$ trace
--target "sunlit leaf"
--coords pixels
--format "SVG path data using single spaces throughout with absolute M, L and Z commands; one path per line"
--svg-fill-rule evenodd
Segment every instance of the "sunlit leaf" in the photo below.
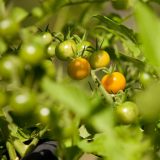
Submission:
M 123 37 L 131 40 L 132 42 L 137 43 L 137 40 L 135 35 L 132 29 L 130 29 L 125 26 L 118 23 L 112 20 L 105 16 L 98 15 L 94 17 L 98 18 L 108 29 L 109 29 L 113 31 L 117 34 Z
M 44 79 L 42 86 L 54 100 L 56 100 L 65 105 L 68 109 L 72 110 L 72 111 L 80 116 L 85 116 L 89 113 L 90 109 L 90 105 L 89 98 L 87 98 L 87 95 L 85 95 L 83 90 L 78 87 L 77 87 L 73 85 L 68 84 L 64 84 L 52 82 L 52 81 L 48 79 Z
M 144 54 L 149 62 L 154 65 L 160 66 L 160 49 L 159 45 L 160 41 L 160 21 L 156 15 L 148 8 L 144 4 L 140 3 L 138 3 L 135 8 L 135 10 L 136 20 L 138 25 L 140 38 L 142 43 L 142 47 L 144 51 Z

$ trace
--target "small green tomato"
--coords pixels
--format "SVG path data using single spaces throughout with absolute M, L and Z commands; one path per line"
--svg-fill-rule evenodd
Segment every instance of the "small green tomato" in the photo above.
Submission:
M 41 62 L 39 61 L 42 61 L 44 57 L 44 46 L 42 44 L 33 42 L 34 43 L 24 43 L 21 47 L 20 52 L 19 54 L 22 59 L 27 63 L 33 65 L 37 65 Z
M 73 57 L 74 57 L 75 53 L 76 53 L 77 49 L 76 43 L 72 40 L 66 40 L 57 45 L 55 51 L 55 55 L 56 55 L 58 59 L 63 60 L 64 60 L 64 61 L 69 59 Z
M 139 114 L 139 110 L 136 104 L 130 101 L 127 101 L 118 106 L 116 106 L 115 110 L 115 114 L 118 122 L 124 124 L 131 124 L 135 122 L 136 122 L 137 119 Z
M 21 90 L 21 91 L 13 93 L 13 95 L 11 97 L 10 101 L 10 105 L 12 109 L 15 114 L 23 116 L 24 115 L 26 115 L 32 112 L 36 106 L 36 95 L 33 91 L 25 90 Z

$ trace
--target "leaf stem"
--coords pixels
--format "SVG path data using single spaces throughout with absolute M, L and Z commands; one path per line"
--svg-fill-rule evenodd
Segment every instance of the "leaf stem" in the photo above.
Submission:
M 92 78 L 94 82 L 98 88 L 99 89 L 106 100 L 108 104 L 112 104 L 113 102 L 112 96 L 107 92 L 101 84 L 100 80 L 98 79 L 95 72 L 97 71 L 95 70 L 96 71 L 92 70 L 91 73 Z
M 10 160 L 19 160 L 19 159 L 17 155 L 14 147 L 12 143 L 8 141 L 6 143 L 6 148 L 7 148 Z

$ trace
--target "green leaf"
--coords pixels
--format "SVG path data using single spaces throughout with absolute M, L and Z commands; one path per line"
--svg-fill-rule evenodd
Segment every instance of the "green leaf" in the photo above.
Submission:
M 98 18 L 105 26 L 106 27 L 110 30 L 111 30 L 117 34 L 125 38 L 130 39 L 133 43 L 137 44 L 137 40 L 135 35 L 132 29 L 127 28 L 127 27 L 116 22 L 105 16 L 98 15 L 94 17 Z
M 144 155 L 147 157 L 145 154 L 148 150 L 149 151 L 150 144 L 148 140 L 146 139 L 144 139 L 143 134 L 138 127 L 134 128 L 133 126 L 133 128 L 129 126 L 119 126 L 115 128 L 110 128 L 110 131 L 105 132 L 97 134 L 94 136 L 93 141 L 89 142 L 85 140 L 83 140 L 80 142 L 79 143 L 79 147 L 86 152 L 93 153 L 99 155 L 103 157 L 103 159 L 122 160 L 142 160 L 144 157 Z
M 136 8 L 135 6 L 135 11 L 136 21 L 139 29 L 139 33 L 140 39 L 142 43 L 143 51 L 144 49 L 144 54 L 149 62 L 153 65 L 160 66 L 160 49 L 159 45 L 160 39 L 160 21 L 156 15 L 148 8 L 144 4 L 140 3 L 137 3 Z
M 25 10 L 19 7 L 14 7 L 12 11 L 11 12 L 11 16 L 16 22 L 20 22 L 25 19 L 28 15 L 29 13 Z
M 61 83 L 56 83 L 46 78 L 46 79 L 43 80 L 42 86 L 47 93 L 55 100 L 56 100 L 75 113 L 80 116 L 86 116 L 89 112 L 91 108 L 91 105 L 88 97 L 82 89 L 77 86 L 72 85 L 68 83 L 69 84 Z

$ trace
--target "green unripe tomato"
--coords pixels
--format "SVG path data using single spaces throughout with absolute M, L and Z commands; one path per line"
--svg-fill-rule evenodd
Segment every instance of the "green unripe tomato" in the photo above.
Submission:
M 17 33 L 19 30 L 19 23 L 10 18 L 5 18 L 7 19 L 2 19 L 4 20 L 0 21 L 0 35 L 4 37 L 10 38 L 17 34 Z
M 36 112 L 34 112 L 36 117 L 36 121 L 38 121 L 40 123 L 45 124 L 49 124 L 50 120 L 50 117 L 51 113 L 50 108 L 46 107 L 38 106 L 35 111 Z
M 72 40 L 66 40 L 57 45 L 55 50 L 55 54 L 57 57 L 58 58 L 61 60 L 65 60 L 63 61 L 70 59 L 72 56 L 73 58 L 77 50 L 76 43 Z
M 1 91 L 0 92 L 0 108 L 4 107 L 7 103 L 7 96 L 5 92 Z
M 51 43 L 47 48 L 47 53 L 48 57 L 51 57 L 55 56 L 55 49 L 57 45 L 56 43 Z
M 44 43 L 46 45 L 52 42 L 53 38 L 51 34 L 52 33 L 46 32 L 45 31 L 42 35 L 42 43 Z
M 147 87 L 150 83 L 151 85 L 152 80 L 153 80 L 152 76 L 148 73 L 147 72 L 144 72 L 140 73 L 139 79 L 141 84 L 142 84 L 143 87 Z
M 87 41 L 82 41 L 82 42 L 77 44 L 77 51 L 78 53 L 82 53 L 83 51 L 83 55 L 81 56 L 88 58 L 91 54 L 90 50 L 89 52 L 88 49 L 89 47 L 93 47 L 92 46 L 91 42 Z
M 14 113 L 18 115 L 26 115 L 33 111 L 36 106 L 36 94 L 34 92 L 27 90 L 21 90 L 21 91 L 13 93 L 13 95 L 11 97 L 10 101 L 10 105 Z
M 134 0 L 112 0 L 112 5 L 115 9 L 119 10 L 123 10 L 128 9 L 131 5 L 131 1 L 132 1 Z M 132 2 L 132 3 L 133 3 L 134 2 Z
M 14 77 L 15 76 L 22 76 L 24 72 L 24 65 L 20 58 L 17 56 L 12 55 L 8 55 L 1 58 L 3 59 L 0 59 L 0 76 L 2 76 L 2 78 L 9 79 Z
M 115 110 L 115 114 L 118 122 L 124 124 L 130 124 L 136 122 L 137 118 L 138 118 L 139 110 L 136 104 L 132 102 L 128 101 L 125 102 L 118 106 L 116 106 Z
M 44 57 L 44 47 L 41 43 L 37 43 L 33 42 L 31 43 L 24 43 L 21 47 L 20 52 L 19 54 L 22 59 L 23 60 L 27 63 L 33 65 L 37 65 L 41 62 L 39 61 L 42 61 Z

